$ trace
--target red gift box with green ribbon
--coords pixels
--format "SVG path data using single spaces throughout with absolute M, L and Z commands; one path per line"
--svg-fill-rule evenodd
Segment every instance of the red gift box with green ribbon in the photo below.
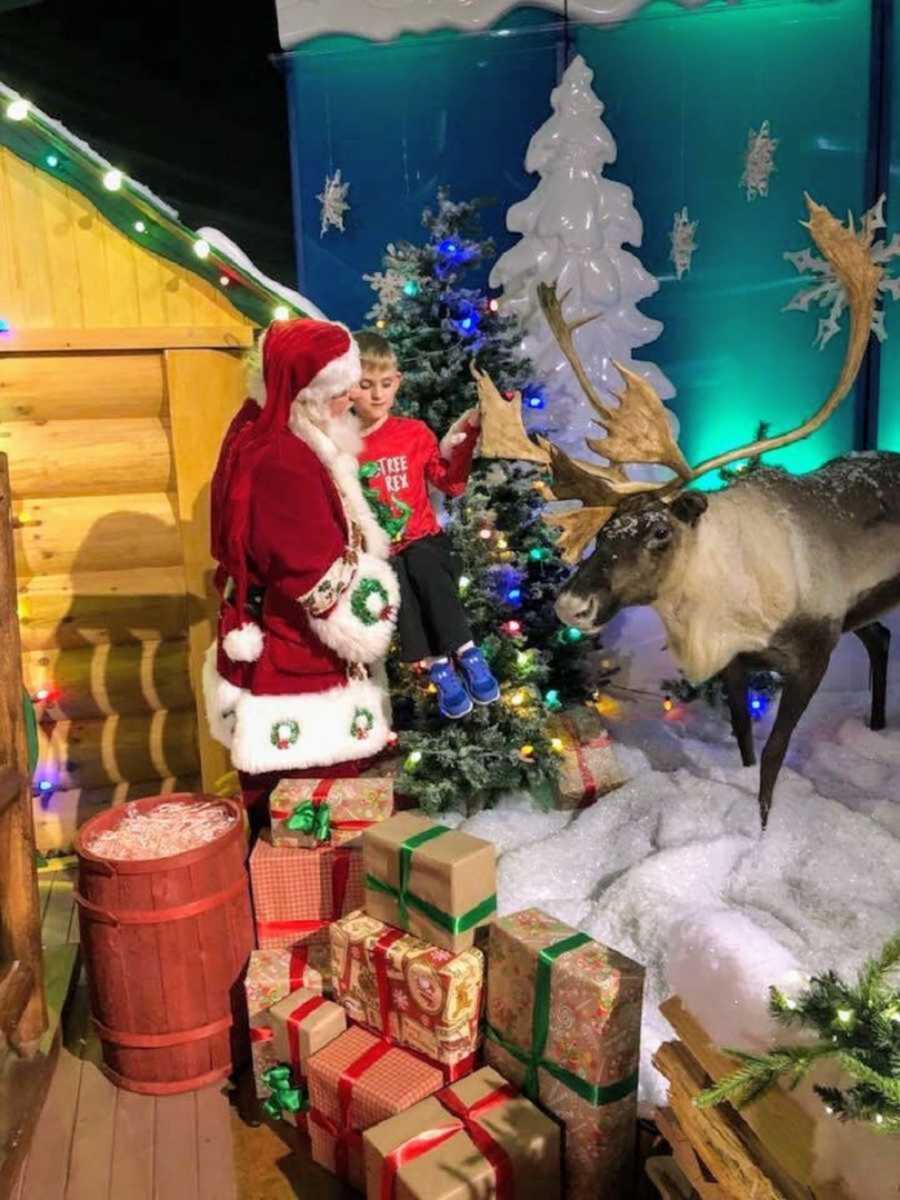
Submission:
M 286 779 L 279 782 L 269 798 L 272 845 L 312 848 L 325 844 L 340 845 L 359 837 L 370 826 L 391 816 L 394 808 L 393 783 L 389 778 L 356 778 L 352 779 Z
M 628 1190 L 635 1140 L 639 1054 L 644 968 L 536 908 L 497 919 L 489 931 L 485 1056 L 489 1063 L 565 1126 L 566 1196 L 571 1200 L 619 1200 Z
M 367 830 L 363 836 L 363 854 L 365 877 L 365 910 L 371 917 L 410 933 L 428 943 L 456 954 L 473 946 L 476 928 L 489 922 L 496 911 L 496 858 L 493 843 L 437 824 L 423 817 L 403 812 Z
M 560 1200 L 560 1128 L 491 1068 L 485 1068 L 367 1131 L 363 1137 L 366 1174 L 366 1190 L 369 1200 L 454 1200 L 460 1196 L 496 1197 L 500 1200 Z
M 364 1190 L 362 1131 L 412 1106 L 440 1089 L 443 1084 L 442 1072 L 420 1059 L 359 1027 L 352 1027 L 311 1058 L 307 1066 L 310 1109 L 308 1113 L 309 1131 L 313 1159 L 359 1190 Z
M 362 905 L 362 856 L 358 848 L 324 846 L 316 850 L 300 850 L 289 847 L 274 847 L 264 833 L 259 839 L 250 855 L 249 868 L 258 948 L 287 948 L 308 943 L 328 944 L 328 927 L 332 921 Z

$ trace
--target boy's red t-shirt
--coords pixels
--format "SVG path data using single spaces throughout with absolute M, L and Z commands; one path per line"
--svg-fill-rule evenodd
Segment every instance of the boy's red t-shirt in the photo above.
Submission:
M 424 422 L 415 419 L 389 416 L 381 426 L 364 437 L 363 449 L 358 460 L 364 470 L 363 489 L 373 488 L 380 502 L 391 511 L 383 510 L 381 516 L 388 518 L 393 536 L 392 553 L 398 553 L 415 540 L 442 532 L 427 495 L 429 483 L 450 497 L 460 496 L 465 491 L 479 430 L 464 421 L 455 425 L 441 444 Z M 457 434 L 464 435 L 457 445 L 451 444 Z

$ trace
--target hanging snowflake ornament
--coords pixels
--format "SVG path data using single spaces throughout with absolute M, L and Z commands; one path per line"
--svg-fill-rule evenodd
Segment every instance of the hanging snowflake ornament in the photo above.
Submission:
M 757 196 L 767 196 L 770 176 L 775 169 L 774 154 L 780 140 L 771 137 L 770 124 L 766 119 L 758 130 L 749 130 L 744 160 L 744 167 L 739 186 L 745 189 L 747 201 L 751 201 Z
M 675 267 L 677 279 L 680 280 L 684 274 L 690 271 L 692 257 L 697 248 L 695 236 L 699 224 L 699 220 L 689 221 L 688 209 L 685 205 L 681 211 L 674 214 L 672 230 L 669 236 L 671 244 L 670 260 Z
M 342 182 L 340 169 L 336 169 L 334 175 L 326 175 L 322 193 L 316 196 L 321 205 L 321 222 L 320 237 L 324 236 L 330 226 L 344 232 L 344 214 L 351 209 L 346 197 L 350 186 L 349 182 Z
M 363 278 L 377 294 L 378 299 L 373 312 L 378 309 L 390 307 L 399 302 L 404 294 L 404 288 L 407 281 L 406 276 L 400 272 L 388 267 L 384 272 L 375 272 L 371 274 L 365 274 Z
M 840 331 L 840 318 L 847 305 L 846 291 L 836 276 L 831 264 L 808 249 L 784 253 L 784 258 L 791 263 L 799 273 L 813 276 L 812 286 L 802 289 L 793 296 L 782 311 L 795 310 L 808 311 L 812 304 L 828 310 L 827 315 L 820 318 L 814 344 L 822 349 L 834 335 Z M 882 276 L 878 286 L 879 299 L 888 294 L 894 301 L 900 298 L 900 279 L 892 276 L 893 259 L 900 257 L 900 234 L 894 234 L 889 241 L 880 240 L 875 242 L 875 234 L 886 227 L 884 215 L 885 194 L 865 213 L 861 220 L 861 235 L 871 246 L 871 260 L 882 267 Z M 876 305 L 871 322 L 871 329 L 880 342 L 888 336 L 884 326 L 884 310 Z

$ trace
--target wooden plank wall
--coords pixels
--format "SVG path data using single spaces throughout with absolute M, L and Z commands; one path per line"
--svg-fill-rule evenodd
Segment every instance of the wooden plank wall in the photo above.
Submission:
M 37 169 L 0 146 L 0 313 L 13 329 L 84 329 L 156 327 L 248 327 L 249 323 L 216 288 L 184 268 L 153 255 L 140 244 L 140 234 L 128 238 L 108 222 L 85 197 L 50 174 Z
M 225 426 L 243 397 L 239 350 L 252 344 L 252 327 L 218 290 L 190 272 L 159 258 L 108 223 L 80 193 L 0 148 L 0 314 L 12 329 L 0 342 L 0 448 L 10 459 L 25 687 L 32 693 L 51 692 L 40 706 L 40 771 L 58 790 L 35 801 L 38 843 L 43 850 L 68 846 L 76 826 L 104 806 L 159 791 L 197 789 L 202 774 L 208 787 L 228 768 L 222 749 L 209 739 L 198 711 L 201 656 L 212 637 L 207 488 Z

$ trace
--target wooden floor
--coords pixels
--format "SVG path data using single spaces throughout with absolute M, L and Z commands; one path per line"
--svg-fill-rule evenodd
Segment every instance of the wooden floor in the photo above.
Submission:
M 332 1176 L 311 1162 L 307 1139 L 288 1126 L 262 1120 L 253 1093 L 252 1076 L 247 1073 L 234 1090 L 216 1086 L 181 1096 L 149 1097 L 118 1089 L 99 1071 L 100 1046 L 90 1021 L 85 981 L 82 974 L 70 999 L 63 1027 L 63 1041 L 48 1094 L 28 1156 L 13 1195 L 14 1200 L 293 1200 L 338 1200 L 347 1193 Z M 40 872 L 45 954 L 77 947 L 78 929 L 72 870 L 48 869 Z

